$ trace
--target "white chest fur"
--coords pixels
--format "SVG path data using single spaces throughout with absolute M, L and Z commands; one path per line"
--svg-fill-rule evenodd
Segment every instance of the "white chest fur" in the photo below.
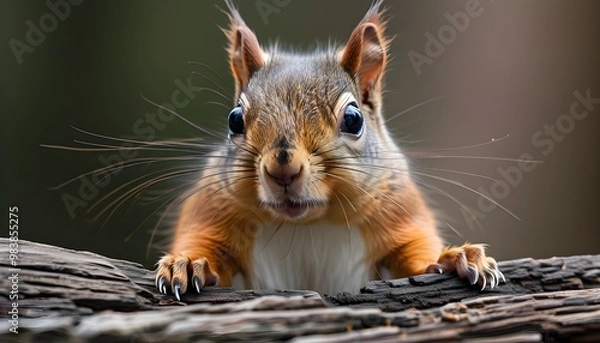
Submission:
M 259 227 L 254 244 L 252 266 L 252 287 L 256 289 L 308 289 L 317 291 L 322 294 L 335 294 L 346 291 L 356 293 L 364 286 L 365 282 L 373 277 L 373 266 L 368 265 L 366 257 L 366 248 L 364 240 L 359 229 L 319 222 L 314 224 L 305 226 L 285 225 L 279 228 L 272 226 Z

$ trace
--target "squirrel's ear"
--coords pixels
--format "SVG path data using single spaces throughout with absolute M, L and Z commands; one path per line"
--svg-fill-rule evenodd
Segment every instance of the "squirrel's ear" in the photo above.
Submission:
M 240 91 L 246 87 L 253 73 L 262 67 L 265 63 L 265 55 L 259 44 L 257 37 L 254 33 L 245 23 L 237 10 L 230 1 L 226 1 L 229 11 L 228 16 L 230 20 L 229 29 L 223 29 L 229 40 L 228 50 L 231 70 L 235 79 L 236 89 L 236 94 L 239 95 Z
M 378 94 L 381 86 L 381 80 L 386 63 L 387 57 L 387 49 L 390 42 L 384 37 L 385 23 L 381 18 L 383 11 L 380 10 L 381 1 L 376 1 L 371 7 L 363 19 L 352 33 L 346 45 L 339 55 L 339 61 L 341 65 L 353 78 L 357 80 L 362 94 L 362 101 L 365 103 L 373 103 L 375 94 Z

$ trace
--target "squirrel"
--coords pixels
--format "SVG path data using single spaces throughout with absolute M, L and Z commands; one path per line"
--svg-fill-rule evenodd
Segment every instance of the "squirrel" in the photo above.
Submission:
M 264 49 L 230 0 L 226 0 L 230 28 L 223 29 L 228 39 L 229 64 L 235 83 L 235 101 L 228 115 L 229 136 L 209 155 L 193 193 L 182 202 L 170 250 L 157 263 L 156 286 L 161 293 L 173 295 L 178 299 L 191 289 L 200 294 L 204 287 L 218 285 L 257 289 L 311 289 L 323 294 L 359 291 L 367 281 L 381 276 L 380 270 L 395 278 L 427 273 L 456 273 L 474 285 L 494 287 L 505 280 L 495 260 L 485 255 L 485 244 L 467 244 L 447 248 L 438 232 L 436 219 L 411 176 L 408 161 L 387 130 L 382 112 L 382 89 L 390 40 L 385 35 L 386 23 L 381 1 L 375 1 L 341 49 L 331 48 L 304 54 L 282 51 L 276 47 Z

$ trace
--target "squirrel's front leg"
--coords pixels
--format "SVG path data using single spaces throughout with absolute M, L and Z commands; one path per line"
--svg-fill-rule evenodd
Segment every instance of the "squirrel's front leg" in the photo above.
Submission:
M 166 254 L 159 260 L 156 275 L 156 287 L 162 294 L 168 294 L 169 290 L 180 300 L 180 295 L 186 293 L 191 285 L 198 294 L 204 286 L 212 286 L 222 282 L 229 284 L 233 275 L 233 265 L 219 252 L 224 250 L 224 244 L 211 233 L 212 229 L 205 227 L 190 227 L 185 229 L 179 229 L 170 252 Z
M 486 256 L 484 244 L 471 244 L 467 243 L 463 245 L 443 248 L 443 242 L 435 230 L 421 227 L 416 227 L 406 231 L 405 237 L 406 241 L 391 252 L 385 260 L 394 277 L 401 277 L 427 273 L 443 273 L 456 272 L 460 278 L 466 279 L 472 284 L 479 284 L 483 290 L 488 284 L 492 289 L 504 280 L 504 276 L 499 270 L 496 261 L 491 257 Z
M 232 233 L 230 223 L 216 221 L 203 217 L 198 208 L 203 202 L 199 195 L 196 199 L 188 199 L 184 205 L 174 233 L 174 238 L 169 252 L 162 257 L 157 264 L 156 279 L 156 286 L 160 293 L 166 294 L 170 291 L 178 299 L 192 287 L 198 293 L 206 286 L 212 286 L 217 284 L 230 285 L 235 274 L 243 267 L 240 263 L 243 259 L 238 252 L 244 250 L 232 242 L 244 242 L 248 239 L 237 239 L 236 235 Z

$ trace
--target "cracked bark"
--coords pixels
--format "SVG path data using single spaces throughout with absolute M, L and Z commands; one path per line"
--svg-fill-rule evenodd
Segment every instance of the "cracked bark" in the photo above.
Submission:
M 508 282 L 492 290 L 480 291 L 451 275 L 424 275 L 401 279 L 369 282 L 359 294 L 320 295 L 309 290 L 238 290 L 212 287 L 204 290 L 202 295 L 184 295 L 181 303 L 154 291 L 154 273 L 133 262 L 112 259 L 92 253 L 71 250 L 20 240 L 19 245 L 19 336 L 9 333 L 9 320 L 0 320 L 0 341 L 33 342 L 179 342 L 194 340 L 231 342 L 236 341 L 353 342 L 358 341 L 401 342 L 544 342 L 567 341 L 600 342 L 600 255 L 577 256 L 536 260 L 524 259 L 505 261 L 498 263 Z M 7 318 L 13 302 L 9 300 L 11 280 L 3 276 L 0 280 L 0 317 Z M 1 275 L 10 273 L 10 261 L 5 257 L 0 262 Z M 0 237 L 0 257 L 8 255 L 8 240 Z

